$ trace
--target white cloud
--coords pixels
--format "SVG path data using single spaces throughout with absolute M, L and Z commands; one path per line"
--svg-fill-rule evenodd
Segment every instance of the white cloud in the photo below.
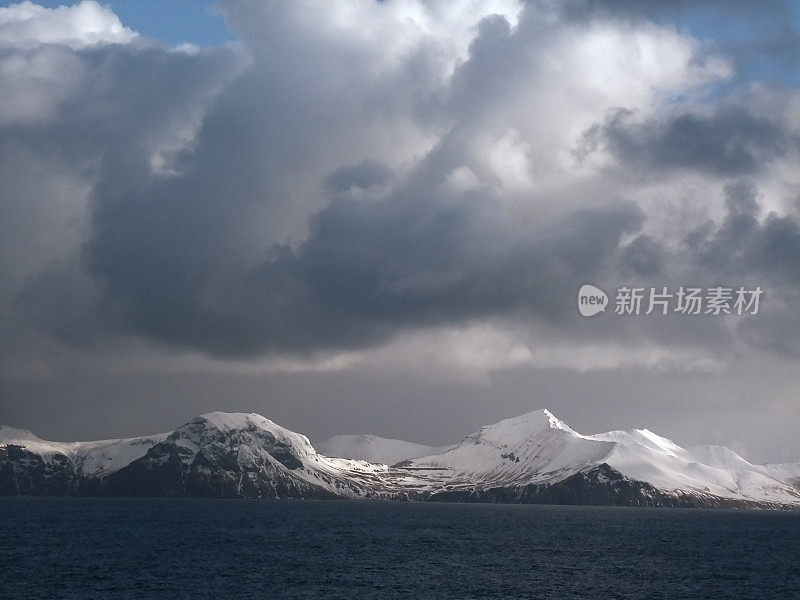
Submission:
M 80 49 L 108 44 L 126 44 L 137 38 L 138 34 L 123 25 L 111 9 L 91 0 L 85 0 L 77 5 L 46 8 L 28 1 L 0 8 L 0 114 L 0 125 L 4 123 L 45 121 L 53 117 L 60 103 L 74 96 L 86 85 L 87 70 L 83 60 L 74 52 Z
M 51 9 L 34 4 L 29 0 L 0 9 L 0 46 L 13 46 L 17 48 L 29 48 L 44 44 L 63 44 L 75 49 L 98 44 L 117 43 L 127 43 L 136 38 L 138 34 L 123 25 L 113 11 L 93 0 L 86 0 L 74 6 L 61 6 Z
M 507 132 L 514 131 L 514 147 L 525 148 L 524 169 L 519 151 L 501 161 L 507 168 L 525 177 L 513 177 L 518 184 L 529 177 L 534 190 L 551 193 L 571 187 L 579 179 L 595 177 L 615 162 L 609 157 L 595 152 L 590 163 L 578 164 L 571 157 L 587 129 L 604 118 L 608 111 L 619 108 L 633 110 L 645 118 L 661 111 L 678 97 L 687 98 L 698 97 L 712 86 L 732 76 L 731 64 L 721 56 L 707 53 L 702 44 L 690 36 L 645 22 L 601 21 L 585 23 L 553 22 L 546 12 L 537 12 L 535 4 L 531 4 L 515 30 L 487 29 L 482 39 L 476 40 L 475 56 L 462 66 L 449 93 L 449 110 L 453 119 L 464 118 L 467 129 L 464 144 L 478 164 L 468 165 L 476 173 L 497 174 L 498 151 L 479 152 L 485 139 L 506 139 Z M 509 191 L 520 192 L 518 185 L 510 187 Z

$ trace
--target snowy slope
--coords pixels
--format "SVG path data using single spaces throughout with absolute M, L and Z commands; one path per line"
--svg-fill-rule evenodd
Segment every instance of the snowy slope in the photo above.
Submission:
M 335 435 L 320 445 L 319 452 L 327 456 L 366 460 L 373 463 L 392 465 L 400 461 L 439 453 L 445 450 L 445 447 L 437 448 L 390 438 L 384 438 L 373 435 Z
M 94 476 L 106 474 L 119 469 L 144 455 L 154 445 L 162 441 L 167 437 L 167 433 L 151 436 L 123 439 L 115 439 L 85 442 L 54 442 L 42 440 L 29 431 L 3 426 L 0 430 L 0 444 L 10 444 L 21 446 L 31 452 L 40 456 L 46 462 L 51 462 L 54 457 L 61 455 L 67 457 L 83 475 Z
M 759 466 L 751 464 L 731 450 L 716 446 L 702 446 L 688 450 L 646 429 L 587 435 L 580 435 L 546 409 L 484 427 L 445 452 L 403 462 L 402 466 L 427 481 L 431 490 L 483 489 L 540 484 L 554 484 L 578 473 L 582 473 L 606 464 L 629 480 L 647 483 L 659 490 L 765 503 L 800 504 L 799 469 L 794 465 Z
M 686 449 L 646 429 L 627 432 L 617 431 L 591 436 L 595 439 L 611 441 L 616 445 L 603 461 L 629 478 L 649 483 L 662 490 L 709 494 L 725 498 L 743 499 L 762 502 L 800 503 L 800 490 L 770 472 L 763 466 L 751 464 L 730 449 L 718 446 L 702 446 Z
M 533 412 L 485 427 L 444 452 L 400 463 L 405 468 L 432 481 L 436 485 L 452 488 L 482 486 L 516 485 L 559 481 L 590 466 L 597 464 L 610 452 L 612 444 L 580 435 L 546 409 Z
M 388 466 L 363 461 L 326 457 L 318 454 L 305 436 L 282 427 L 258 414 L 212 412 L 199 416 L 173 432 L 139 459 L 110 476 L 105 490 L 116 495 L 138 494 L 144 488 L 144 495 L 175 496 L 213 496 L 270 498 L 337 497 L 364 498 L 391 495 L 393 491 L 387 489 L 393 477 L 388 474 Z
M 799 490 L 800 490 L 800 463 L 785 463 L 781 464 L 767 464 L 762 466 L 765 474 L 788 484 Z

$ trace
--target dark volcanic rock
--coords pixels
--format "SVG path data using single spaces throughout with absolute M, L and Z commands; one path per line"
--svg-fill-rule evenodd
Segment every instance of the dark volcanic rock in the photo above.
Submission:
M 155 445 L 141 458 L 105 478 L 93 492 L 99 495 L 149 497 L 279 498 L 334 498 L 340 496 L 328 490 L 287 474 L 279 465 L 291 470 L 301 469 L 304 464 L 294 448 L 271 433 L 252 424 L 241 429 L 220 430 L 201 417 L 176 430 L 163 442 Z
M 5 446 L 0 446 L 0 496 L 16 496 L 20 495 L 41 496 L 53 496 L 74 495 L 79 493 L 82 479 L 72 461 L 63 454 L 55 454 L 50 461 L 46 461 L 40 456 L 17 445 L 10 444 Z

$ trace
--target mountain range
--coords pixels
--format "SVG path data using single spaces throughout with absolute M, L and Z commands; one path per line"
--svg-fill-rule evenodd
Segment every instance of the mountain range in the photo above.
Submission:
M 212 412 L 198 417 L 169 433 L 126 439 L 66 443 L 41 440 L 27 430 L 0 427 L 0 496 L 80 496 L 364 499 L 653 506 L 765 508 L 800 508 L 800 464 L 753 465 L 730 449 L 719 446 L 682 447 L 646 429 L 582 435 L 545 409 L 485 426 L 456 445 L 436 448 L 373 436 L 334 436 L 317 451 L 305 436 L 288 430 L 258 414 Z

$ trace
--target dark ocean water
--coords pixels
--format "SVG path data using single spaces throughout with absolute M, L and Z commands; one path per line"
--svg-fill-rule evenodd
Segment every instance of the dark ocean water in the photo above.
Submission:
M 0 499 L 0 597 L 4 599 L 247 599 L 251 598 L 570 599 L 800 599 L 800 513 L 670 509 L 349 502 L 209 500 Z

